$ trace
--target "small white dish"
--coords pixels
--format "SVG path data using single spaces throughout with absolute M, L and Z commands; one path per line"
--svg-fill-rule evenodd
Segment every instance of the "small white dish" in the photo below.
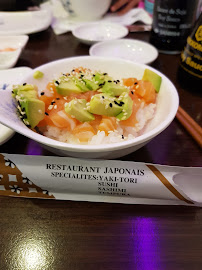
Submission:
M 0 12 L 0 35 L 17 35 L 30 34 L 42 31 L 48 28 L 51 23 L 52 19 L 52 15 L 50 11 L 48 10 L 39 10 L 35 11 L 31 11 L 13 12 Z
M 104 41 L 118 39 L 125 37 L 128 33 L 128 29 L 126 27 L 119 24 L 107 22 L 93 22 L 91 23 L 86 23 L 75 28 L 72 32 L 73 35 L 79 40 L 83 43 L 88 44 L 86 45 L 91 45 L 101 41 Z
M 4 93 L 3 92 L 11 91 L 12 84 L 14 84 L 22 80 L 23 77 L 29 74 L 29 73 L 33 70 L 27 67 L 18 67 L 20 68 L 15 68 L 7 70 L 1 70 L 0 73 L 0 95 Z M 1 145 L 8 141 L 15 133 L 15 131 L 1 124 L 0 125 L 0 145 Z M 8 114 L 10 113 L 9 111 Z
M 19 48 L 24 49 L 24 48 L 28 41 L 29 37 L 26 35 L 12 35 L 10 36 L 0 36 L 0 50 L 10 47 L 11 48 L 17 48 L 15 49 Z
M 92 56 L 113 57 L 132 61 L 136 63 L 147 64 L 151 63 L 152 62 L 158 57 L 158 53 L 157 49 L 153 46 L 145 42 L 139 40 L 131 39 L 120 39 L 118 40 L 106 41 L 95 44 L 90 48 L 89 53 Z
M 20 35 L 18 36 L 0 36 L 0 69 L 7 69 L 12 67 L 15 66 L 16 63 L 19 58 L 19 57 L 29 38 L 27 35 Z M 8 49 L 13 49 L 9 51 L 5 51 Z

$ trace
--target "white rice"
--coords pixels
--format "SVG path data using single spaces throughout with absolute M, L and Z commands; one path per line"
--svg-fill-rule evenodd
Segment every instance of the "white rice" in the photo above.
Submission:
M 126 140 L 130 140 L 140 135 L 141 132 L 145 127 L 149 120 L 153 118 L 155 112 L 156 104 L 152 104 L 146 105 L 143 101 L 142 103 L 139 110 L 137 111 L 136 118 L 138 122 L 134 127 L 129 127 L 121 126 L 118 122 L 117 130 L 113 131 L 110 131 L 108 136 L 106 136 L 104 131 L 98 131 L 96 135 L 93 136 L 91 140 L 87 143 L 84 143 L 86 144 L 93 145 L 108 144 L 120 142 Z M 84 144 L 80 142 L 77 137 L 73 135 L 68 131 L 64 129 L 60 129 L 56 127 L 48 126 L 47 125 L 47 129 L 43 134 L 48 137 L 59 141 L 74 144 Z

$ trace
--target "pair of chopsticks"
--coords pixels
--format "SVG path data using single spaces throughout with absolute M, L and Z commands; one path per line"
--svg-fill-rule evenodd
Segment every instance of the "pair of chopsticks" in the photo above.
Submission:
M 178 120 L 184 127 L 188 132 L 195 140 L 199 145 L 202 149 L 202 129 L 187 113 L 179 106 L 176 116 L 176 117 Z

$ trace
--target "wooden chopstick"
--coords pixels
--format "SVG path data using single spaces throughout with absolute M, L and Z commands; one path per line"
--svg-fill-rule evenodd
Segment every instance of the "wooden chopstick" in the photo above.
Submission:
M 176 117 L 178 120 L 184 127 L 195 140 L 199 145 L 202 149 L 202 129 L 187 113 L 179 106 L 176 116 Z

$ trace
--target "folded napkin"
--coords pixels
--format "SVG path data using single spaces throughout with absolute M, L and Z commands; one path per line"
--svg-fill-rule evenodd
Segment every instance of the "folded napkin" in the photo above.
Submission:
M 88 21 L 84 21 L 77 17 L 73 16 L 64 9 L 60 1 L 58 0 L 51 0 L 42 4 L 41 4 L 40 8 L 42 9 L 46 9 L 51 10 L 53 17 L 52 23 L 51 25 L 55 34 L 58 35 L 63 34 L 72 30 L 79 25 L 81 25 L 90 22 Z M 108 13 L 101 19 L 93 22 L 109 22 L 118 23 L 122 25 L 130 25 L 138 21 L 140 21 L 146 24 L 151 25 L 152 21 L 152 19 L 149 15 L 144 9 L 140 8 L 136 8 L 131 10 L 127 13 L 121 16 L 118 15 L 114 13 Z

